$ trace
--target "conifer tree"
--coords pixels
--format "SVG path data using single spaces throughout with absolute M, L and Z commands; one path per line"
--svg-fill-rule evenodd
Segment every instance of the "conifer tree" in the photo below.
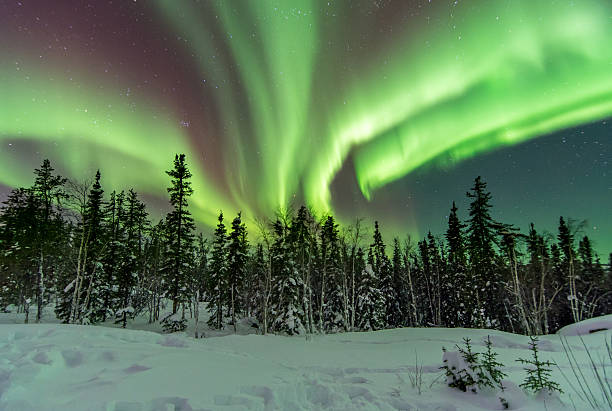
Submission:
M 385 299 L 379 288 L 379 282 L 375 272 L 372 267 L 371 261 L 374 259 L 371 247 L 368 259 L 370 261 L 367 265 L 361 264 L 364 268 L 360 276 L 360 283 L 357 292 L 357 326 L 360 330 L 369 331 L 379 330 L 385 327 L 385 318 L 386 314 L 385 307 Z M 360 248 L 361 261 L 363 261 L 363 253 Z
M 273 225 L 274 237 L 274 242 L 271 248 L 272 292 L 272 311 L 273 327 L 275 331 L 290 335 L 301 334 L 305 332 L 303 306 L 299 294 L 303 287 L 295 265 L 295 260 L 289 236 L 289 227 L 278 218 Z
M 209 273 L 207 284 L 208 292 L 208 308 L 210 315 L 208 322 L 208 326 L 218 329 L 222 329 L 224 325 L 223 312 L 223 306 L 226 302 L 227 272 L 228 267 L 227 254 L 227 231 L 223 219 L 223 213 L 221 212 L 218 218 L 218 222 L 213 239 Z
M 126 199 L 126 205 L 122 223 L 125 236 L 124 252 L 121 258 L 120 269 L 118 273 L 117 284 L 118 310 L 115 314 L 117 323 L 121 323 L 124 329 L 126 326 L 128 316 L 135 314 L 136 308 L 133 303 L 132 298 L 133 290 L 143 270 L 142 263 L 142 234 L 148 224 L 146 208 L 144 204 L 139 200 L 137 194 L 134 190 L 130 189 Z
M 36 177 L 32 191 L 37 201 L 38 208 L 36 229 L 35 233 L 39 257 L 37 274 L 36 279 L 36 293 L 37 309 L 36 322 L 40 322 L 45 298 L 45 272 L 50 268 L 47 263 L 45 255 L 54 253 L 53 247 L 57 245 L 58 236 L 62 233 L 61 206 L 63 201 L 67 199 L 67 195 L 64 188 L 67 179 L 53 173 L 54 169 L 52 168 L 49 160 L 45 159 L 39 169 L 35 169 L 34 173 Z
M 122 256 L 126 253 L 125 249 L 123 225 L 121 221 L 124 215 L 123 205 L 125 196 L 123 191 L 118 194 L 113 190 L 110 196 L 104 211 L 105 217 L 105 230 L 107 241 L 106 248 L 101 260 L 103 268 L 104 277 L 101 285 L 100 294 L 103 304 L 108 310 L 103 310 L 101 321 L 106 321 L 108 313 L 111 309 L 118 309 L 115 286 L 118 280 L 118 272 L 120 268 Z
M 503 390 L 502 380 L 507 376 L 500 368 L 504 365 L 497 360 L 498 354 L 493 351 L 493 345 L 489 336 L 487 336 L 485 343 L 486 351 L 482 353 L 481 362 L 482 367 L 481 370 L 481 374 L 479 378 L 481 386 L 487 386 L 493 388 L 500 388 Z
M 467 232 L 467 246 L 470 257 L 471 286 L 476 290 L 476 298 L 477 310 L 474 314 L 479 327 L 494 327 L 498 325 L 501 314 L 498 309 L 500 302 L 501 281 L 499 273 L 495 266 L 496 253 L 495 248 L 497 231 L 501 226 L 492 218 L 490 213 L 492 196 L 487 190 L 485 182 L 478 176 L 471 191 L 466 194 L 471 199 Z
M 523 383 L 519 385 L 521 387 L 537 393 L 543 390 L 547 390 L 549 394 L 553 393 L 555 391 L 563 393 L 558 383 L 557 383 L 551 379 L 551 367 L 556 364 L 551 361 L 544 361 L 540 360 L 538 346 L 539 341 L 537 336 L 530 336 L 530 349 L 532 353 L 532 359 L 524 359 L 520 358 L 516 361 L 529 366 L 523 369 L 526 371 L 527 375 Z
M 173 169 L 165 172 L 171 179 L 171 185 L 167 190 L 170 196 L 170 203 L 173 209 L 166 217 L 168 247 L 166 251 L 164 273 L 164 277 L 167 289 L 166 294 L 172 302 L 172 315 L 176 314 L 180 305 L 188 300 L 187 291 L 190 260 L 192 253 L 195 226 L 188 208 L 188 199 L 193 193 L 190 180 L 192 175 L 187 166 L 184 153 L 175 156 Z
M 243 285 L 246 274 L 246 267 L 248 255 L 248 244 L 246 228 L 245 224 L 241 221 L 241 213 L 239 213 L 232 223 L 232 230 L 229 237 L 228 254 L 227 286 L 228 286 L 227 294 L 229 298 L 228 303 L 231 313 L 233 330 L 236 332 L 236 312 L 242 311 L 241 301 L 238 297 L 243 290 Z
M 431 296 L 433 311 L 433 316 L 432 320 L 435 325 L 443 325 L 442 318 L 442 284 L 444 268 L 443 257 L 439 246 L 435 238 L 431 232 L 428 232 L 427 239 L 427 245 L 431 272 L 429 277 L 430 283 Z
M 31 189 L 20 188 L 12 190 L 5 202 L 0 221 L 0 229 L 2 233 L 0 244 L 2 254 L 1 267 L 4 275 L 2 287 L 3 300 L 5 304 L 15 304 L 25 312 L 25 322 L 29 322 L 29 308 L 35 286 L 35 276 L 36 268 L 39 257 L 32 233 L 36 233 L 37 217 L 37 202 Z
M 579 281 L 576 264 L 576 253 L 574 243 L 574 234 L 570 223 L 566 222 L 564 218 L 560 216 L 557 239 L 559 248 L 561 253 L 561 267 L 566 285 L 566 297 L 569 302 L 572 321 L 577 322 L 583 320 L 582 309 L 582 305 Z
M 391 301 L 388 305 L 390 309 L 388 320 L 389 326 L 394 327 L 399 327 L 407 324 L 405 320 L 406 315 L 404 313 L 407 305 L 407 301 L 404 283 L 404 269 L 402 257 L 402 252 L 399 239 L 395 237 L 394 244 L 392 262 L 392 275 L 393 293 L 396 297 L 395 301 Z
M 396 309 L 395 305 L 398 297 L 395 293 L 391 263 L 386 253 L 386 248 L 380 230 L 378 221 L 375 221 L 375 225 L 373 237 L 373 242 L 370 247 L 371 251 L 371 265 L 378 282 L 377 286 L 384 300 L 384 310 L 385 314 L 382 322 L 387 326 L 393 321 L 392 317 L 395 315 Z
M 473 305 L 476 300 L 473 288 L 469 286 L 467 275 L 467 265 L 466 248 L 464 232 L 466 225 L 461 222 L 457 214 L 458 209 L 453 201 L 448 220 L 448 226 L 445 236 L 448 247 L 448 258 L 447 275 L 444 279 L 442 286 L 444 296 L 450 300 L 449 304 L 453 309 L 454 312 L 446 311 L 445 320 L 446 325 L 450 327 L 471 327 L 471 313 L 477 308 Z
M 312 217 L 306 207 L 302 206 L 298 211 L 297 215 L 292 222 L 290 230 L 291 241 L 293 245 L 296 262 L 296 266 L 303 286 L 302 295 L 304 319 L 306 330 L 310 333 L 314 332 L 313 306 L 311 280 L 311 273 L 316 259 L 313 255 L 313 237 L 310 227 L 312 224 Z
M 338 226 L 332 216 L 328 216 L 322 227 L 320 237 L 320 261 L 322 272 L 320 291 L 319 320 L 319 326 L 320 330 L 335 331 L 346 327 L 347 319 L 342 314 L 342 310 L 343 290 L 340 284 L 341 282 L 342 269 L 340 259 L 340 251 L 338 233 Z
M 101 293 L 104 275 L 101 261 L 106 245 L 105 231 L 103 226 L 104 218 L 104 209 L 103 190 L 100 183 L 101 177 L 100 171 L 98 170 L 93 184 L 89 192 L 82 216 L 81 237 L 82 249 L 82 273 L 77 272 L 77 279 L 74 291 L 72 313 L 72 321 L 96 323 L 104 320 L 106 309 Z
M 206 282 L 206 278 L 208 274 L 208 259 L 209 245 L 200 232 L 197 237 L 196 244 L 194 248 L 194 255 L 191 275 L 190 276 L 190 291 L 193 314 L 195 324 L 194 327 L 194 338 L 200 338 L 199 322 L 200 314 L 199 305 L 205 292 Z

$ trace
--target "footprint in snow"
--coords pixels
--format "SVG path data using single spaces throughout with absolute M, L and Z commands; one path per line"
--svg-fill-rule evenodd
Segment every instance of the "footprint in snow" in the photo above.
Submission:
M 151 369 L 151 367 L 149 367 L 137 364 L 134 364 L 129 367 L 124 369 L 123 371 L 128 374 L 133 374 L 145 371 Z

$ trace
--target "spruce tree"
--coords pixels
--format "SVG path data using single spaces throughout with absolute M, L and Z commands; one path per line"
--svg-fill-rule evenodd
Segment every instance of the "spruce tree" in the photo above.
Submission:
M 143 270 L 142 247 L 142 234 L 148 223 L 145 205 L 138 198 L 137 194 L 134 190 L 130 189 L 127 195 L 123 221 L 122 224 L 125 235 L 124 252 L 121 258 L 121 262 L 117 280 L 117 304 L 118 310 L 115 314 L 117 323 L 121 323 L 124 329 L 126 326 L 128 316 L 132 316 L 136 313 L 136 308 L 132 299 L 133 290 Z
M 500 305 L 500 295 L 502 284 L 499 271 L 495 266 L 496 255 L 495 248 L 497 232 L 501 225 L 492 218 L 490 213 L 492 196 L 487 190 L 485 182 L 478 176 L 471 191 L 466 194 L 471 199 L 467 232 L 467 246 L 470 258 L 471 285 L 476 291 L 476 310 L 473 314 L 479 327 L 497 327 L 502 314 L 499 309 Z
M 471 327 L 471 314 L 476 308 L 474 304 L 476 300 L 473 288 L 469 286 L 467 275 L 467 267 L 466 246 L 464 232 L 466 225 L 461 222 L 457 214 L 458 209 L 454 201 L 448 218 L 448 227 L 445 236 L 448 248 L 448 257 L 447 274 L 443 280 L 442 287 L 445 298 L 450 300 L 448 306 L 453 308 L 445 311 L 444 321 L 448 327 Z
M 298 211 L 297 215 L 292 222 L 290 230 L 291 242 L 293 246 L 297 269 L 303 286 L 302 295 L 304 319 L 306 330 L 311 334 L 314 330 L 313 309 L 313 300 L 311 284 L 312 277 L 311 276 L 316 258 L 313 254 L 313 242 L 315 241 L 311 232 L 311 227 L 313 223 L 313 219 L 310 213 L 306 207 L 302 206 Z
M 37 220 L 35 235 L 39 257 L 37 274 L 36 279 L 36 293 L 37 309 L 36 322 L 40 322 L 45 298 L 45 274 L 51 267 L 46 260 L 46 256 L 57 252 L 57 249 L 52 249 L 58 244 L 58 237 L 62 232 L 61 208 L 62 202 L 68 198 L 64 188 L 67 179 L 58 175 L 54 175 L 54 169 L 52 168 L 49 160 L 45 159 L 39 169 L 35 169 L 34 173 L 36 177 L 32 191 L 37 201 L 38 207 Z
M 391 309 L 388 317 L 389 325 L 392 327 L 400 327 L 408 324 L 404 319 L 408 316 L 405 314 L 408 301 L 405 288 L 404 269 L 401 246 L 398 238 L 394 238 L 394 244 L 392 262 L 392 270 L 393 294 L 396 296 L 396 300 L 390 305 Z
M 291 335 L 301 334 L 305 332 L 303 305 L 300 299 L 300 292 L 303 288 L 302 280 L 297 271 L 293 249 L 289 235 L 289 227 L 278 218 L 273 225 L 274 241 L 271 247 L 271 265 L 272 277 L 271 306 L 272 324 L 274 331 Z
M 103 268 L 104 277 L 101 286 L 100 294 L 104 307 L 108 308 L 108 311 L 118 309 L 116 290 L 118 275 L 122 261 L 122 257 L 126 254 L 125 248 L 123 227 L 121 221 L 124 215 L 123 206 L 125 196 L 123 191 L 118 194 L 114 190 L 110 196 L 104 211 L 105 217 L 105 225 L 104 229 L 106 233 L 107 241 L 104 253 L 101 260 Z M 105 309 L 101 320 L 106 321 L 108 312 Z
M 222 329 L 224 325 L 223 312 L 223 306 L 226 302 L 227 276 L 228 265 L 227 250 L 227 231 L 223 219 L 223 213 L 221 212 L 218 217 L 218 223 L 214 233 L 207 286 L 208 290 L 208 310 L 210 314 L 208 325 L 213 328 Z
M 38 203 L 31 189 L 19 188 L 12 190 L 4 204 L 4 208 L 0 221 L 2 256 L 0 262 L 3 273 L 2 283 L 2 299 L 5 304 L 15 304 L 25 312 L 25 322 L 29 322 L 29 309 L 36 283 L 35 279 L 39 257 L 37 248 L 32 233 L 36 233 Z
M 189 267 L 191 260 L 195 226 L 188 208 L 188 199 L 193 193 L 190 180 L 192 175 L 187 166 L 184 153 L 175 156 L 173 169 L 165 172 L 171 179 L 171 186 L 167 188 L 173 209 L 166 217 L 168 247 L 166 251 L 164 273 L 164 277 L 166 285 L 166 295 L 172 302 L 172 315 L 177 314 L 180 305 L 188 300 L 187 292 Z
M 360 281 L 357 293 L 357 328 L 364 331 L 372 331 L 381 329 L 385 327 L 385 319 L 386 315 L 385 306 L 386 301 L 379 287 L 379 281 L 372 267 L 373 255 L 371 247 L 368 258 L 369 261 L 367 265 L 360 263 L 364 267 L 360 277 Z M 358 255 L 358 260 L 364 261 L 363 252 L 360 248 Z
M 83 272 L 75 290 L 75 296 L 73 300 L 73 321 L 96 323 L 104 320 L 107 308 L 104 304 L 102 293 L 104 274 L 101 261 L 106 245 L 106 238 L 103 224 L 105 216 L 104 207 L 103 190 L 100 183 L 101 177 L 100 171 L 98 170 L 88 196 L 82 218 L 82 239 L 84 239 L 82 260 Z
M 373 270 L 378 281 L 378 287 L 384 300 L 384 308 L 385 314 L 383 320 L 385 327 L 389 325 L 394 321 L 393 318 L 396 314 L 396 305 L 398 297 L 395 292 L 391 263 L 386 253 L 386 248 L 380 230 L 378 221 L 375 221 L 375 225 L 373 237 L 373 243 L 371 244 L 372 256 L 371 262 Z
M 582 312 L 583 307 L 581 299 L 580 284 L 576 264 L 576 253 L 574 243 L 574 234 L 571 226 L 571 222 L 566 222 L 564 218 L 560 217 L 559 222 L 557 239 L 559 248 L 561 253 L 561 267 L 564 278 L 566 297 L 570 304 L 570 311 L 572 322 L 580 322 L 583 318 Z
M 524 359 L 520 358 L 516 361 L 529 366 L 523 369 L 526 371 L 527 375 L 524 381 L 519 386 L 535 393 L 545 390 L 551 395 L 554 391 L 561 393 L 563 393 L 558 383 L 557 383 L 551 379 L 551 367 L 556 364 L 551 361 L 542 361 L 539 357 L 538 345 L 539 341 L 537 336 L 530 336 L 530 349 L 532 353 L 532 359 Z
M 334 332 L 345 328 L 348 323 L 348 318 L 343 317 L 343 308 L 342 304 L 344 291 L 341 285 L 341 279 L 342 271 L 339 241 L 338 234 L 338 226 L 332 216 L 328 216 L 321 229 L 320 242 L 320 261 L 322 269 L 321 285 L 320 290 L 319 324 L 319 329 Z
M 228 290 L 226 291 L 229 298 L 228 302 L 231 313 L 233 330 L 236 332 L 236 312 L 242 312 L 241 301 L 239 297 L 243 289 L 243 285 L 246 274 L 246 267 L 248 255 L 248 244 L 246 228 L 245 224 L 241 221 L 241 213 L 239 213 L 232 223 L 232 230 L 229 237 L 228 252 L 228 259 L 227 282 Z

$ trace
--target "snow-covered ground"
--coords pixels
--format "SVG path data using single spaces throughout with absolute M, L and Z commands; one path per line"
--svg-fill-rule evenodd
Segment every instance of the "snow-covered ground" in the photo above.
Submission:
M 19 318 L 17 314 L 2 314 L 0 329 L 0 410 L 103 410 L 108 411 L 207 410 L 360 410 L 458 410 L 503 409 L 495 393 L 463 393 L 447 387 L 440 370 L 443 346 L 450 350 L 465 337 L 471 338 L 476 351 L 483 351 L 482 340 L 489 334 L 507 374 L 505 397 L 511 409 L 534 410 L 588 409 L 555 368 L 553 375 L 566 392 L 558 397 L 535 397 L 516 387 L 525 377 L 522 365 L 514 361 L 518 357 L 529 358 L 527 337 L 488 330 L 444 329 L 400 329 L 366 333 L 349 333 L 303 337 L 239 335 L 197 339 L 185 334 L 164 335 L 150 331 L 107 327 L 52 324 L 14 324 Z M 555 360 L 571 380 L 571 371 L 559 335 L 541 337 L 541 358 Z M 597 359 L 605 353 L 605 339 L 610 339 L 610 330 L 581 336 L 584 342 Z M 569 333 L 567 338 L 587 376 L 591 376 L 586 354 L 580 338 Z M 420 390 L 411 383 L 417 361 L 424 373 Z M 612 325 L 612 315 L 599 319 Z

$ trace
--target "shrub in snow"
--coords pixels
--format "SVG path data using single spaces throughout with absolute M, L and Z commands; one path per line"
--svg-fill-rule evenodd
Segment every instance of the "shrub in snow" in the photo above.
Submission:
M 531 336 L 530 347 L 532 354 L 532 359 L 524 359 L 520 358 L 516 361 L 530 366 L 523 369 L 527 372 L 527 376 L 522 384 L 519 386 L 535 393 L 538 393 L 542 391 L 546 391 L 551 394 L 555 391 L 562 393 L 562 391 L 557 383 L 551 380 L 551 366 L 556 365 L 554 362 L 548 361 L 541 361 L 538 356 L 538 336 Z
M 497 360 L 497 354 L 492 349 L 492 344 L 488 335 L 485 342 L 486 350 L 483 354 L 472 351 L 471 340 L 468 338 L 464 338 L 465 349 L 456 345 L 458 351 L 452 352 L 446 351 L 443 347 L 443 361 L 444 365 L 441 367 L 445 372 L 448 387 L 456 388 L 464 392 L 470 391 L 477 394 L 483 388 L 497 389 L 504 390 L 502 383 L 502 379 L 507 375 L 500 370 L 504 365 Z M 508 408 L 508 402 L 504 397 L 498 397 L 504 409 Z
M 173 314 L 166 315 L 161 321 L 162 327 L 164 333 L 171 333 L 184 331 L 186 329 L 187 325 L 186 319 L 181 316 L 177 313 Z
M 481 366 L 479 363 L 478 354 L 473 352 L 471 346 L 469 338 L 464 338 L 465 350 L 456 344 L 458 351 L 450 352 L 443 348 L 443 361 L 444 365 L 441 367 L 445 372 L 447 379 L 447 384 L 449 387 L 456 388 L 464 392 L 469 390 L 475 393 L 478 391 L 477 377 Z
M 486 351 L 482 355 L 482 364 L 479 375 L 479 386 L 487 386 L 491 388 L 497 388 L 504 389 L 502 382 L 503 378 L 507 376 L 501 369 L 504 365 L 497 360 L 498 354 L 492 350 L 492 344 L 489 335 L 485 341 Z

